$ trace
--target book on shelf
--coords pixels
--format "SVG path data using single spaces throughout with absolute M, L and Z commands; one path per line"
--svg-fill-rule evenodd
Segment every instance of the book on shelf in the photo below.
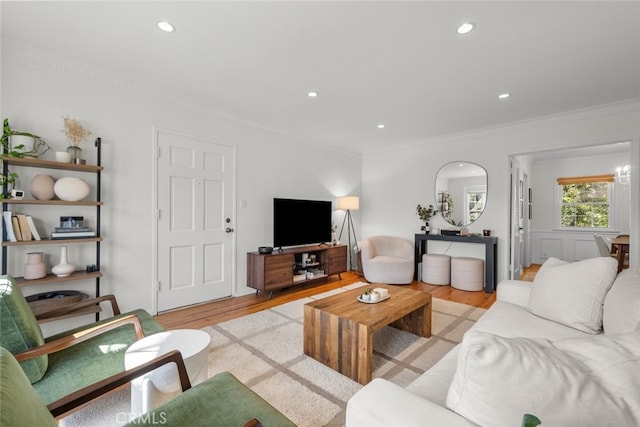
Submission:
M 5 228 L 8 241 L 15 242 L 17 241 L 16 235 L 15 235 L 13 226 L 12 217 L 12 212 L 10 211 L 4 211 L 3 214 Z
M 13 228 L 17 241 L 21 241 L 23 240 L 19 223 L 18 219 L 19 218 L 15 215 L 11 217 Z
M 33 219 L 30 215 L 26 215 L 26 219 L 30 229 L 32 236 L 34 240 L 41 240 L 41 238 L 38 232 Z
M 83 232 L 91 232 L 94 230 L 90 227 L 55 227 L 54 232 L 57 233 L 64 233 Z
M 74 239 L 89 238 L 96 237 L 95 231 L 85 231 L 81 232 L 55 232 L 51 233 L 51 239 L 54 240 L 59 239 L 57 240 L 64 239 Z
M 17 214 L 18 221 L 20 228 L 20 232 L 22 237 L 21 241 L 31 241 L 32 239 L 32 234 L 25 214 Z

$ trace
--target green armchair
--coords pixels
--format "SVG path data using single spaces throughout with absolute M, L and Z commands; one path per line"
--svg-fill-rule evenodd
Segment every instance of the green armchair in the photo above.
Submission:
M 124 370 L 124 353 L 131 344 L 144 336 L 165 330 L 145 310 L 139 310 L 121 314 L 114 297 L 110 295 L 82 302 L 44 314 L 42 318 L 64 314 L 106 301 L 112 304 L 114 317 L 71 330 L 45 339 L 37 320 L 13 277 L 0 275 L 0 345 L 13 354 L 37 393 L 46 405 L 50 405 L 78 390 L 100 381 Z
M 178 351 L 171 352 L 130 370 L 119 373 L 100 382 L 77 391 L 59 402 L 50 413 L 51 407 L 47 408 L 40 399 L 14 357 L 5 348 L 0 348 L 0 427 L 23 425 L 44 427 L 57 425 L 54 415 L 61 415 L 89 402 L 166 363 L 176 363 L 182 387 L 185 391 L 170 401 L 126 424 L 128 426 L 141 426 L 162 425 L 166 427 L 179 426 L 202 427 L 242 427 L 296 427 L 293 423 L 269 404 L 240 382 L 230 372 L 223 372 L 191 388 L 182 357 Z

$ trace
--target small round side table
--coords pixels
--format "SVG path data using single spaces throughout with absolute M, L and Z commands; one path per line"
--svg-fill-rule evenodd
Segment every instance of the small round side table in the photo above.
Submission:
M 191 329 L 182 329 L 162 332 L 147 336 L 131 345 L 125 352 L 125 368 L 130 369 L 145 363 L 159 356 L 178 349 L 182 355 L 191 384 L 195 385 L 205 380 L 208 375 L 207 362 L 211 338 L 205 331 Z M 141 415 L 169 400 L 181 392 L 181 388 L 177 370 L 175 363 L 169 363 L 132 381 L 131 386 L 131 414 L 136 415 Z

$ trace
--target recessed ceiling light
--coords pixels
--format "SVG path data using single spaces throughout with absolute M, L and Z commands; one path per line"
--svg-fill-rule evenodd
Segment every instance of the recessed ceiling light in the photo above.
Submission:
M 313 98 L 318 96 L 318 92 L 314 91 L 310 91 L 309 93 L 308 91 L 308 97 L 309 97 Z
M 382 129 L 386 126 L 383 124 L 378 124 L 377 127 L 378 129 Z
M 163 31 L 166 32 L 174 32 L 175 30 L 175 26 L 170 23 L 166 21 L 161 21 L 157 23 L 158 28 Z
M 474 29 L 475 25 L 474 23 L 469 22 L 465 22 L 457 28 L 457 33 L 462 35 L 470 32 Z
M 510 97 L 510 93 L 503 93 L 499 95 L 498 94 L 498 99 L 506 99 Z

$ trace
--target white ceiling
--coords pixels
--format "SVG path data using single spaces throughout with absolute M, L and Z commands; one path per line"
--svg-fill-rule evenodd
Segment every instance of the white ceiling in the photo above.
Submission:
M 640 2 L 525 1 L 471 2 L 400 1 L 198 2 L 55 2 L 4 2 L 0 2 L 3 44 L 48 52 L 64 59 L 102 69 L 105 73 L 161 89 L 164 94 L 219 114 L 355 153 L 377 150 L 447 135 L 602 105 L 640 99 Z M 169 20 L 178 30 L 171 34 L 162 33 L 154 26 L 158 20 Z M 464 21 L 473 21 L 477 28 L 466 36 L 457 35 L 456 27 Z M 511 92 L 508 100 L 497 100 L 498 93 Z M 321 94 L 313 100 L 305 95 L 312 89 Z

